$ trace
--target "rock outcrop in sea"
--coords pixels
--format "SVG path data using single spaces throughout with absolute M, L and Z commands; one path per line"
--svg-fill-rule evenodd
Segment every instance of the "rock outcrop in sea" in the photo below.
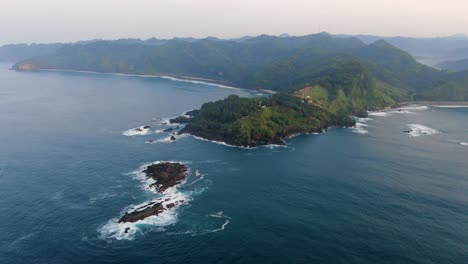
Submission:
M 156 181 L 148 186 L 159 193 L 163 193 L 170 188 L 180 184 L 187 178 L 188 169 L 184 164 L 172 162 L 163 162 L 154 164 L 148 166 L 142 171 L 148 179 L 152 179 Z M 156 216 L 167 210 L 169 210 L 184 202 L 184 200 L 179 200 L 170 197 L 166 198 L 161 198 L 157 199 L 126 213 L 119 219 L 118 223 L 136 222 L 151 216 Z

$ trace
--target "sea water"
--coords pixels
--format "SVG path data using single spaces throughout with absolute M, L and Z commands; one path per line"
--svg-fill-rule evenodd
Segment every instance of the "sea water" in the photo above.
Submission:
M 247 91 L 167 79 L 64 72 L 17 72 L 8 70 L 9 65 L 0 64 L 0 263 L 341 263 L 468 263 L 468 255 L 468 108 L 413 107 L 376 113 L 365 119 L 358 120 L 359 126 L 353 129 L 331 129 L 324 134 L 299 136 L 288 140 L 287 147 L 234 148 L 186 136 L 169 143 L 170 133 L 162 132 L 166 119 L 201 106 L 205 102 L 221 99 L 233 93 L 243 96 L 256 96 Z M 125 234 L 117 220 L 125 211 L 160 197 L 144 187 L 148 184 L 140 172 L 144 165 L 159 161 L 179 161 L 191 168 L 186 183 L 164 195 L 185 198 L 185 203 L 159 217 L 132 224 L 132 232 Z M 152 129 L 137 134 L 127 132 L 147 125 Z

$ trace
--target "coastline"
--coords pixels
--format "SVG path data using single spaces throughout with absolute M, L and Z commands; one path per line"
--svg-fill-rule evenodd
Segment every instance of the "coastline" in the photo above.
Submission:
M 120 73 L 116 72 L 109 72 L 87 71 L 80 70 L 58 69 L 33 69 L 28 71 L 37 71 L 60 72 L 80 73 L 91 74 L 105 75 L 122 76 L 129 77 L 152 78 L 157 78 L 169 80 L 196 84 L 200 84 L 217 87 L 225 89 L 229 89 L 246 91 L 253 92 L 257 91 L 272 94 L 277 93 L 271 90 L 265 89 L 261 89 L 255 90 L 253 89 L 241 88 L 229 85 L 219 81 L 211 79 L 187 76 L 180 76 L 145 74 Z M 22 71 L 26 70 L 17 70 L 12 68 L 9 70 Z
M 405 102 L 397 104 L 394 108 L 403 107 L 410 105 L 433 106 L 436 106 L 434 107 L 440 106 L 463 107 L 468 107 L 468 101 L 414 101 L 412 102 Z

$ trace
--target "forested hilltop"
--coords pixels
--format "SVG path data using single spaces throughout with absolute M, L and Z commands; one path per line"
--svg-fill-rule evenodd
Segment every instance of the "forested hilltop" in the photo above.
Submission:
M 325 33 L 297 37 L 262 36 L 233 40 L 222 40 L 214 38 L 200 39 L 176 39 L 160 41 L 155 39 L 144 41 L 129 40 L 84 42 L 64 45 L 54 53 L 25 60 L 16 64 L 14 68 L 18 70 L 57 69 L 159 75 L 186 76 L 209 79 L 234 86 L 253 89 L 262 88 L 280 91 L 303 88 L 312 85 L 318 85 L 327 90 L 332 99 L 340 89 L 347 99 L 367 90 L 372 90 L 374 95 L 371 99 L 390 104 L 403 100 L 435 100 L 439 99 L 461 101 L 468 99 L 467 72 L 451 73 L 440 71 L 417 62 L 407 53 L 381 40 L 367 45 L 357 38 L 334 37 Z
M 177 117 L 174 121 L 182 120 L 189 123 L 178 134 L 188 133 L 205 139 L 223 142 L 233 145 L 248 147 L 271 144 L 284 145 L 283 139 L 291 135 L 306 133 L 319 133 L 332 126 L 347 127 L 355 125 L 354 120 L 346 114 L 330 112 L 328 108 L 306 102 L 298 97 L 288 93 L 280 92 L 269 97 L 251 98 L 241 98 L 233 94 L 226 99 L 215 102 L 205 103 L 199 111 L 194 111 L 192 117 L 183 119 Z
M 374 110 L 393 106 L 400 102 L 424 100 L 464 101 L 468 99 L 468 72 L 451 73 L 435 69 L 419 63 L 409 54 L 382 40 L 367 44 L 356 38 L 336 37 L 323 33 L 299 37 L 278 37 L 265 35 L 236 40 L 202 39 L 184 39 L 140 41 L 136 40 L 102 41 L 64 45 L 54 53 L 25 60 L 13 66 L 17 70 L 28 70 L 49 69 L 91 71 L 107 73 L 120 73 L 200 78 L 234 86 L 253 89 L 270 89 L 280 92 L 268 98 L 242 98 L 231 96 L 224 100 L 206 103 L 195 116 L 187 120 L 188 124 L 181 132 L 241 146 L 253 146 L 267 144 L 281 144 L 284 138 L 293 134 L 319 132 L 331 126 L 353 126 L 354 122 L 349 115 L 366 116 L 368 110 Z

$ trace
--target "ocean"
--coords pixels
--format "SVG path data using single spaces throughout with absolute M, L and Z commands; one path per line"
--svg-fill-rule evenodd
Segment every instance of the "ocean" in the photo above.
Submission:
M 199 107 L 206 102 L 221 99 L 231 94 L 258 96 L 256 92 L 160 78 L 65 72 L 17 72 L 8 70 L 10 65 L 0 63 L 0 263 L 46 263 L 51 264 L 90 263 L 468 263 L 468 108 L 450 108 L 410 106 L 403 109 L 372 113 L 367 119 L 360 119 L 355 129 L 331 129 L 324 134 L 299 136 L 287 140 L 287 147 L 268 146 L 251 149 L 237 148 L 184 136 L 170 144 L 164 125 L 165 119 Z M 144 165 L 157 161 L 179 161 L 191 168 L 188 180 L 171 194 L 184 199 L 188 202 L 158 217 L 132 225 L 132 232 L 126 234 L 116 220 L 128 209 L 158 197 L 144 188 L 145 182 L 138 173 Z M 141 132 L 130 129 L 146 125 L 152 128 Z

